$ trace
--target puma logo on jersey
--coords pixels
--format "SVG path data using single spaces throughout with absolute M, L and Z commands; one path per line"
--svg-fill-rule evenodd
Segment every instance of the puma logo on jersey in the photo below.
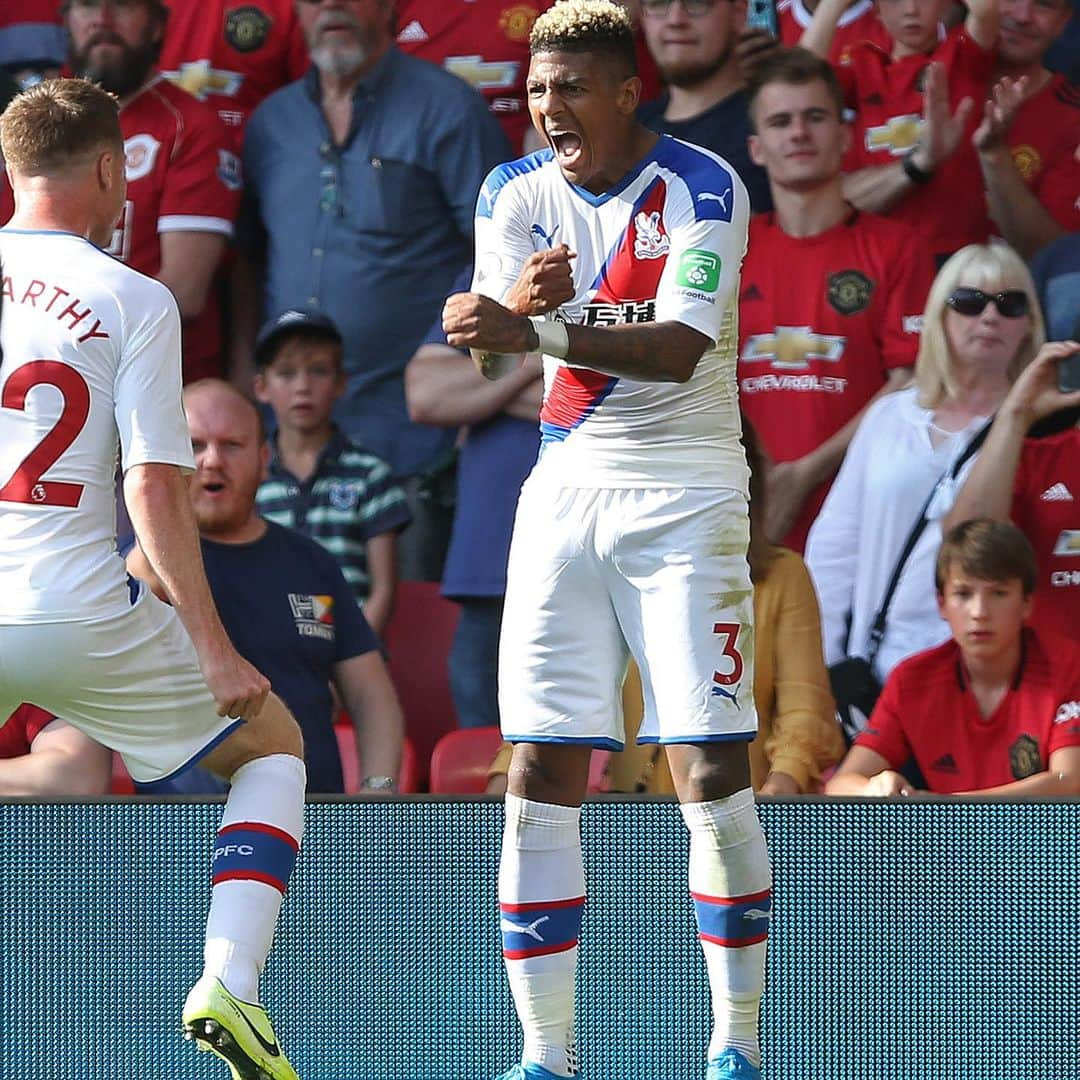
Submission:
M 698 202 L 715 201 L 719 203 L 726 213 L 730 209 L 727 204 L 727 200 L 731 194 L 731 189 L 729 189 L 722 194 L 723 195 L 709 192 L 701 192 L 696 197 Z

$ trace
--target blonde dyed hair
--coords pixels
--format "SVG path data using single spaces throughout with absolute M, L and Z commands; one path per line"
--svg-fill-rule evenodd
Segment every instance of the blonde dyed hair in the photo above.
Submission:
M 543 52 L 566 51 L 579 52 L 603 50 L 625 54 L 628 47 L 631 63 L 635 54 L 631 19 L 626 9 L 612 0 L 560 0 L 535 20 L 530 36 L 530 53 L 535 54 Z
M 1010 289 L 1019 289 L 1027 295 L 1029 306 L 1029 330 L 1019 347 L 1008 372 L 1011 382 L 1025 368 L 1045 342 L 1045 326 L 1030 271 L 1017 253 L 1006 244 L 968 245 L 951 256 L 939 270 L 928 295 L 915 371 L 919 405 L 932 410 L 957 393 L 954 377 L 954 357 L 944 324 L 948 298 L 957 287 L 977 288 L 989 293 L 996 293 Z
M 29 176 L 59 173 L 105 149 L 122 149 L 123 139 L 120 126 L 118 101 L 113 95 L 87 80 L 58 78 L 43 81 L 17 95 L 9 104 L 0 119 L 0 149 L 6 162 L 17 173 Z

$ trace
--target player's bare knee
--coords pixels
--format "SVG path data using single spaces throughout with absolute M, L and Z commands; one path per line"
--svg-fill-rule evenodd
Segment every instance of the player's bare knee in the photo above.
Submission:
M 681 802 L 704 802 L 725 798 L 750 786 L 749 761 L 745 742 L 669 747 L 669 761 L 679 797 Z
M 547 802 L 562 805 L 579 805 L 584 795 L 587 782 L 590 749 L 586 747 L 520 743 L 515 745 L 508 775 L 508 791 L 517 796 L 539 802 Z

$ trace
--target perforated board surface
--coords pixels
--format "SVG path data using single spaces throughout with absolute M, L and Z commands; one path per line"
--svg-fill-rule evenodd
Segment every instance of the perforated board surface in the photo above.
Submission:
M 769 1080 L 1080 1080 L 1080 806 L 1073 803 L 998 804 L 775 801 L 760 806 L 774 862 L 775 910 L 762 1029 Z M 499 953 L 495 884 L 503 808 L 494 801 L 315 802 L 308 806 L 307 834 L 264 982 L 264 996 L 283 1044 L 303 1080 L 492 1080 L 518 1057 L 520 1044 Z M 103 802 L 92 804 L 0 803 L 0 1077 L 4 1080 L 225 1080 L 227 1069 L 181 1040 L 178 1013 L 188 986 L 198 976 L 208 893 L 208 863 L 220 803 Z M 584 1080 L 703 1080 L 708 1021 L 707 988 L 686 887 L 687 838 L 676 806 L 666 801 L 601 801 L 586 805 L 583 822 L 588 891 L 579 980 L 579 1028 Z

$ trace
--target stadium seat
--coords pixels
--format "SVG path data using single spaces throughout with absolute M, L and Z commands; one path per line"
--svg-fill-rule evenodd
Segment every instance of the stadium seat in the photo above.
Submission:
M 486 789 L 488 768 L 502 744 L 502 736 L 497 726 L 453 730 L 441 737 L 432 752 L 430 763 L 430 790 L 432 794 L 482 794 Z
M 347 717 L 337 721 L 334 726 L 341 758 L 346 794 L 356 794 L 359 790 L 362 774 L 353 726 Z M 402 763 L 399 777 L 398 792 L 402 794 L 415 793 L 418 789 L 416 752 L 409 738 L 405 736 L 402 749 Z
M 426 785 L 430 758 L 438 739 L 459 726 L 450 691 L 447 661 L 460 613 L 457 605 L 441 596 L 438 583 L 409 581 L 399 583 L 395 608 L 385 635 L 389 671 L 404 711 L 406 732 L 416 752 L 419 784 Z
M 128 772 L 120 754 L 114 752 L 112 756 L 112 776 L 110 786 L 110 795 L 135 795 L 134 782 Z

